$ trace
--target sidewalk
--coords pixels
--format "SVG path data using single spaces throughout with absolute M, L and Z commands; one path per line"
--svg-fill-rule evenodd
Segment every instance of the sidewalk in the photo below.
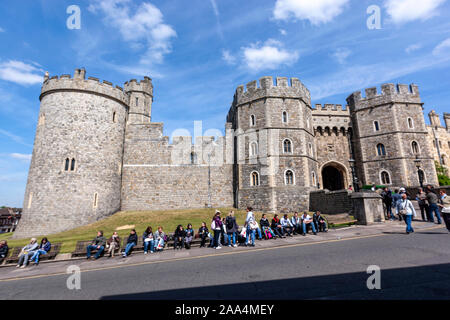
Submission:
M 275 250 L 282 247 L 291 246 L 313 245 L 317 243 L 340 241 L 365 237 L 379 236 L 391 234 L 404 234 L 406 226 L 404 222 L 394 221 L 386 221 L 388 222 L 365 226 L 357 225 L 339 229 L 332 229 L 325 233 L 319 233 L 315 237 L 311 232 L 306 236 L 297 235 L 293 237 L 288 237 L 283 239 L 255 241 L 255 247 L 239 247 L 235 248 L 223 247 L 219 250 L 208 248 L 193 248 L 189 250 L 176 250 L 171 249 L 158 253 L 145 255 L 141 252 L 137 252 L 126 258 L 122 258 L 120 255 L 113 258 L 108 258 L 104 257 L 97 260 L 74 259 L 55 261 L 45 261 L 36 266 L 29 265 L 26 269 L 20 269 L 13 266 L 5 266 L 0 269 L 0 281 L 16 280 L 24 278 L 30 278 L 54 275 L 65 275 L 68 267 L 74 265 L 78 266 L 82 272 L 123 267 L 128 266 L 166 262 L 177 260 L 203 258 L 214 255 L 228 255 L 244 253 L 250 250 Z M 439 225 L 418 220 L 413 222 L 413 226 L 416 232 L 427 229 L 445 228 L 445 225 Z

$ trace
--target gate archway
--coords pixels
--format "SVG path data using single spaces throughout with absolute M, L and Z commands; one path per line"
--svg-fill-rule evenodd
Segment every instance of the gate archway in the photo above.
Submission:
M 346 172 L 345 167 L 337 163 L 331 162 L 332 163 L 325 164 L 322 168 L 321 174 L 322 176 L 322 184 L 323 188 L 331 191 L 342 190 L 346 188 Z

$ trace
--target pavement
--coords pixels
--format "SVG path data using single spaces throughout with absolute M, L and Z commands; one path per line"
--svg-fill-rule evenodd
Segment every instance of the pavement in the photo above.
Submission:
M 289 237 L 284 239 L 256 241 L 256 247 L 223 248 L 219 250 L 207 248 L 194 248 L 190 250 L 167 250 L 161 253 L 149 254 L 136 253 L 126 258 L 116 257 L 111 259 L 62 261 L 41 264 L 23 269 L 4 267 L 0 269 L 0 298 L 5 299 L 241 299 L 297 298 L 301 299 L 378 298 L 421 298 L 424 293 L 410 288 L 425 283 L 437 285 L 426 296 L 450 298 L 450 236 L 444 226 L 420 221 L 413 221 L 414 234 L 406 235 L 404 222 L 389 222 L 367 226 L 353 226 L 315 235 Z M 404 296 L 395 290 L 388 294 L 368 290 L 366 284 L 368 266 L 374 264 L 380 266 L 384 275 L 402 289 L 406 284 L 408 289 L 400 290 Z M 67 271 L 70 266 L 77 266 L 81 273 L 81 290 L 69 290 L 65 284 L 70 275 Z M 300 290 L 294 288 L 308 288 L 308 291 Z

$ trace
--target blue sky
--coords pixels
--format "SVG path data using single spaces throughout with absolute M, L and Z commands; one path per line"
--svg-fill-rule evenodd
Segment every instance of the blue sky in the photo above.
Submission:
M 450 111 L 450 0 L 215 0 L 164 0 L 142 1 L 120 0 L 65 1 L 61 0 L 23 0 L 2 6 L 0 19 L 0 205 L 22 206 L 23 198 L 39 109 L 39 94 L 44 72 L 49 71 L 50 75 L 73 74 L 74 68 L 85 67 L 88 75 L 107 80 L 121 86 L 127 80 L 148 75 L 153 79 L 155 90 L 152 121 L 165 122 L 165 134 L 170 136 L 175 129 L 184 128 L 193 132 L 193 120 L 203 120 L 203 129 L 215 128 L 223 130 L 225 118 L 237 86 L 266 75 L 297 77 L 311 89 L 313 103 L 330 103 L 345 104 L 345 98 L 355 91 L 389 82 L 419 85 L 426 113 L 433 109 L 440 113 Z M 81 11 L 81 29 L 67 29 L 66 21 L 70 15 L 66 11 L 70 5 L 78 5 Z M 370 15 L 366 11 L 371 4 L 380 7 L 381 29 L 369 29 L 366 22 Z

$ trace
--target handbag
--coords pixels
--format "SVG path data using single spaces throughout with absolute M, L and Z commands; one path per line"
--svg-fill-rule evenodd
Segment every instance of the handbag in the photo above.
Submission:
M 257 225 L 256 221 L 252 220 L 249 222 L 249 225 L 251 230 L 255 230 L 258 229 L 258 223 Z
M 450 207 L 445 207 L 440 211 L 443 213 L 450 213 Z
M 240 233 L 241 236 L 245 238 L 246 238 L 246 233 L 247 229 L 245 228 L 244 227 Z

